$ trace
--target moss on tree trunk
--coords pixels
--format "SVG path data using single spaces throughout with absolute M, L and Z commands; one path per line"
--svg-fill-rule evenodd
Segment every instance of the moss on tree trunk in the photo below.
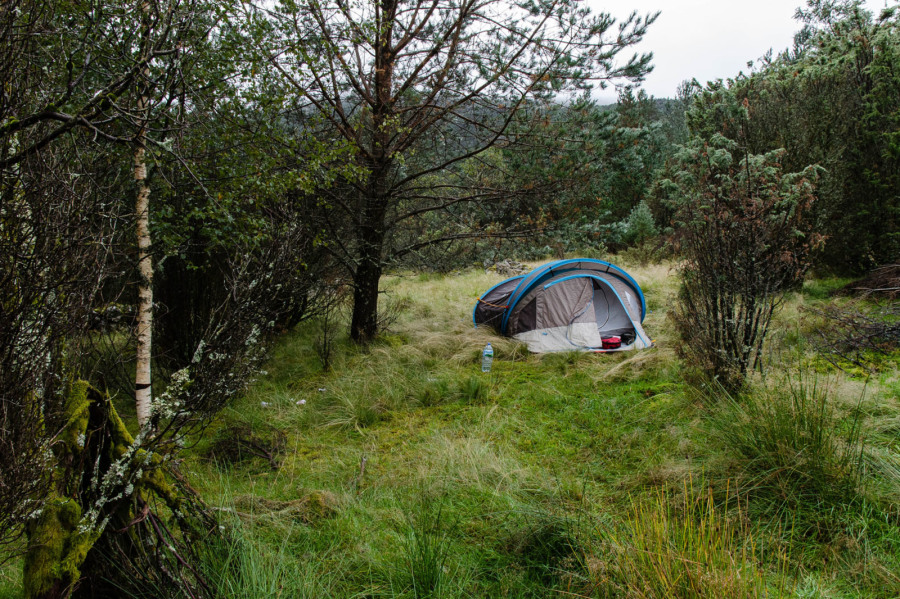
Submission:
M 142 496 L 157 495 L 174 512 L 181 506 L 179 491 L 168 480 L 160 456 L 147 454 L 143 449 L 133 450 L 134 439 L 120 418 L 108 397 L 80 380 L 69 385 L 62 420 L 64 424 L 54 448 L 55 465 L 49 475 L 52 480 L 52 491 L 40 512 L 27 527 L 28 545 L 24 560 L 24 590 L 26 599 L 52 599 L 69 597 L 77 586 L 92 550 L 104 534 L 117 534 L 111 528 L 127 525 L 135 519 L 134 505 L 144 503 Z M 122 469 L 121 482 L 103 485 L 104 476 L 114 467 Z M 107 519 L 116 525 L 103 526 Z

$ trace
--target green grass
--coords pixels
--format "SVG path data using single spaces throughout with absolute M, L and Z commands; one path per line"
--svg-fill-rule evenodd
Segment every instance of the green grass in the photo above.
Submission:
M 820 278 L 818 279 L 811 279 L 805 282 L 802 287 L 802 294 L 807 298 L 815 300 L 825 300 L 832 296 L 836 291 L 851 283 L 855 279 L 849 278 Z
M 531 355 L 520 344 L 471 327 L 470 310 L 476 297 L 500 278 L 483 272 L 387 278 L 385 294 L 403 308 L 389 332 L 365 350 L 340 339 L 329 372 L 323 372 L 313 349 L 315 327 L 302 328 L 282 339 L 262 379 L 216 423 L 221 428 L 237 425 L 279 429 L 287 438 L 277 471 L 256 457 L 226 466 L 196 459 L 188 465 L 204 496 L 214 502 L 224 492 L 285 502 L 318 490 L 329 493 L 336 509 L 318 520 L 259 518 L 251 526 L 259 547 L 289 564 L 315 563 L 324 580 L 309 597 L 416 597 L 677 596 L 774 597 L 802 591 L 807 596 L 891 596 L 891 570 L 898 554 L 889 499 L 858 502 L 830 521 L 831 535 L 821 539 L 804 537 L 782 516 L 804 510 L 821 516 L 837 505 L 853 504 L 851 490 L 869 484 L 866 498 L 889 498 L 892 484 L 870 464 L 878 456 L 891 465 L 899 447 L 885 442 L 900 425 L 900 410 L 889 394 L 896 389 L 896 371 L 870 386 L 865 401 L 812 404 L 811 420 L 792 424 L 798 406 L 753 404 L 772 418 L 747 424 L 747 404 L 702 402 L 684 382 L 665 315 L 675 289 L 674 271 L 666 264 L 631 268 L 644 288 L 650 310 L 644 326 L 658 346 L 639 353 Z M 829 505 L 811 500 L 815 487 L 778 515 L 767 509 L 772 497 L 750 492 L 765 473 L 785 466 L 747 456 L 754 452 L 785 460 L 780 442 L 810 430 L 833 440 L 831 455 L 804 484 L 850 481 Z M 797 344 L 805 332 L 784 336 L 789 318 L 772 337 L 779 353 L 810 352 Z M 847 438 L 865 433 L 873 457 L 864 465 L 845 446 Z M 480 351 L 488 340 L 496 349 L 492 373 L 480 373 Z M 805 301 L 826 301 L 799 293 L 785 310 L 794 312 Z M 732 438 L 708 423 L 733 421 Z M 703 481 L 690 496 L 683 491 L 686 480 Z M 645 561 L 628 558 L 639 542 Z M 856 426 L 843 417 L 857 413 Z M 844 558 L 825 560 L 829 552 Z
M 206 497 L 216 497 L 224 475 L 233 494 L 256 494 L 281 502 L 316 489 L 332 492 L 340 506 L 336 515 L 291 532 L 299 543 L 329 552 L 324 569 L 334 575 L 334 595 L 419 596 L 440 585 L 440 596 L 543 596 L 549 587 L 561 587 L 574 556 L 564 540 L 579 536 L 564 525 L 576 510 L 584 528 L 603 513 L 602 506 L 628 506 L 628 490 L 668 469 L 672 454 L 685 446 L 683 418 L 698 409 L 683 395 L 669 348 L 662 347 L 633 355 L 531 355 L 519 344 L 472 327 L 469 317 L 474 299 L 498 277 L 470 271 L 461 275 L 392 278 L 385 284 L 388 297 L 404 298 L 405 310 L 387 335 L 365 351 L 340 341 L 330 373 L 323 373 L 312 349 L 314 331 L 301 329 L 279 344 L 265 375 L 249 394 L 229 410 L 216 426 L 276 427 L 288 436 L 281 467 L 274 472 L 264 460 L 251 459 L 226 467 L 201 460 L 191 462 L 195 480 L 215 481 L 202 489 Z M 650 305 L 663 305 L 671 286 L 665 266 L 647 268 L 658 275 Z M 495 347 L 494 369 L 488 376 L 479 372 L 480 351 L 489 339 Z M 437 513 L 450 528 L 432 534 L 426 521 Z M 422 505 L 422 496 L 440 498 L 440 509 Z M 664 314 L 657 309 L 648 320 L 662 326 Z
M 452 536 L 453 523 L 449 523 L 443 497 L 433 497 L 425 493 L 412 505 L 406 507 L 406 521 L 404 529 L 404 541 L 402 546 L 399 577 L 403 582 L 401 588 L 409 589 L 411 595 L 417 599 L 446 596 L 452 592 L 448 581 L 452 580 L 453 572 L 448 566 L 452 549 Z
M 803 373 L 791 379 L 777 381 L 770 387 L 762 387 L 737 398 L 720 392 L 711 400 L 722 404 L 713 407 L 710 420 L 714 433 L 722 443 L 723 451 L 733 454 L 741 461 L 741 472 L 746 475 L 745 487 L 756 495 L 766 495 L 777 505 L 792 508 L 804 506 L 827 510 L 855 505 L 865 498 L 867 479 L 864 474 L 866 454 L 865 439 L 861 432 L 862 421 L 861 405 L 863 397 L 839 416 L 835 391 L 815 374 Z
M 593 571 L 593 587 L 597 596 L 627 596 L 663 598 L 695 598 L 718 597 L 749 598 L 790 596 L 794 586 L 788 574 L 783 555 L 770 560 L 776 566 L 772 572 L 765 571 L 761 565 L 753 527 L 748 521 L 739 499 L 727 493 L 724 505 L 717 505 L 710 488 L 705 494 L 695 489 L 691 479 L 686 479 L 680 489 L 663 488 L 647 499 L 633 504 L 623 525 L 608 536 L 612 558 L 604 568 Z
M 322 569 L 323 557 L 328 552 L 319 552 L 311 559 L 300 561 L 287 553 L 297 551 L 297 544 L 289 542 L 292 536 L 288 528 L 280 544 L 273 541 L 267 544 L 254 537 L 249 525 L 237 518 L 225 519 L 226 529 L 220 537 L 212 538 L 203 548 L 200 566 L 214 597 L 239 597 L 243 599 L 278 599 L 284 597 L 298 598 L 328 596 L 331 580 L 327 572 Z
M 22 597 L 21 564 L 18 559 L 14 559 L 0 566 L 0 599 L 19 599 Z
M 391 276 L 384 280 L 385 297 L 399 309 L 388 331 L 366 349 L 338 337 L 328 373 L 315 353 L 317 322 L 283 336 L 258 382 L 223 413 L 192 450 L 182 468 L 204 498 L 221 511 L 230 535 L 209 549 L 209 565 L 228 564 L 216 582 L 227 596 L 268 597 L 779 597 L 900 597 L 900 496 L 896 484 L 900 446 L 900 379 L 896 362 L 871 378 L 863 396 L 861 383 L 835 371 L 827 394 L 794 394 L 758 379 L 750 400 L 722 397 L 706 401 L 685 383 L 666 313 L 676 289 L 675 270 L 668 264 L 629 267 L 646 293 L 649 312 L 643 325 L 657 346 L 646 351 L 616 354 L 530 354 L 521 344 L 472 327 L 470 316 L 475 298 L 502 277 L 476 270 L 448 275 Z M 773 325 L 768 381 L 797 379 L 792 365 L 815 360 L 799 310 L 808 303 L 831 301 L 823 291 L 837 285 L 827 281 L 792 297 Z M 224 460 L 216 444 L 235 435 L 242 430 L 275 455 L 275 463 L 250 451 Z M 489 340 L 496 350 L 492 373 L 480 373 L 480 353 Z M 810 533 L 808 524 L 820 525 L 827 534 Z

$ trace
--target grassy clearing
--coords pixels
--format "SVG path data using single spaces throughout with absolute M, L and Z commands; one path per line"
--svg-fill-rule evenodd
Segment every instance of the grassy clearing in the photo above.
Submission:
M 260 439 L 283 437 L 274 469 L 270 460 L 251 453 L 226 463 L 205 457 L 213 441 L 202 441 L 190 466 L 206 497 L 226 507 L 237 497 L 263 497 L 273 515 L 238 518 L 240 531 L 261 553 L 302 573 L 302 597 L 661 597 L 896 596 L 893 574 L 899 550 L 891 468 L 897 454 L 898 406 L 896 365 L 871 381 L 861 402 L 858 384 L 831 369 L 829 395 L 780 393 L 775 379 L 789 360 L 776 361 L 755 399 L 702 400 L 685 384 L 665 315 L 675 288 L 674 272 L 668 264 L 632 268 L 647 296 L 649 313 L 644 325 L 658 346 L 640 353 L 530 355 L 520 344 L 471 327 L 470 313 L 476 297 L 500 278 L 477 270 L 448 276 L 416 275 L 390 277 L 384 284 L 386 301 L 400 308 L 397 319 L 373 347 L 362 351 L 339 338 L 329 372 L 324 372 L 314 350 L 317 327 L 297 330 L 281 342 L 264 377 L 226 413 L 209 439 L 248 427 Z M 773 355 L 812 359 L 795 316 L 805 303 L 827 301 L 828 281 L 790 299 L 773 335 Z M 326 493 L 329 508 L 316 516 L 282 508 L 311 494 Z M 490 340 L 496 349 L 493 373 L 479 373 L 480 350 Z M 827 527 L 827 535 L 808 534 L 795 521 Z M 794 500 L 774 500 L 793 488 Z
M 372 347 L 359 349 L 339 335 L 326 373 L 315 351 L 321 328 L 313 322 L 283 337 L 262 377 L 200 438 L 184 468 L 204 497 L 221 511 L 229 536 L 208 549 L 207 564 L 223 596 L 260 597 L 900 597 L 900 464 L 900 380 L 896 358 L 865 381 L 817 361 L 807 341 L 810 326 L 800 307 L 827 300 L 832 282 L 813 282 L 789 299 L 774 325 L 768 371 L 747 397 L 703 396 L 687 385 L 665 314 L 676 288 L 675 271 L 665 264 L 629 268 L 646 293 L 649 313 L 643 325 L 657 346 L 637 353 L 531 355 L 520 344 L 472 327 L 470 315 L 476 297 L 501 277 L 478 270 L 449 275 L 402 275 L 385 279 L 385 301 L 396 308 L 396 319 Z M 480 351 L 489 340 L 496 350 L 493 372 L 480 373 Z M 0 576 L 0 595 L 15 583 Z M 800 366 L 811 374 L 797 379 Z

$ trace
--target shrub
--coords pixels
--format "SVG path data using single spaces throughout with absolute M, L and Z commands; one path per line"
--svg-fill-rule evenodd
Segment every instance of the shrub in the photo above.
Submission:
M 649 207 L 646 202 L 642 200 L 634 207 L 626 221 L 626 228 L 625 241 L 630 244 L 641 245 L 657 235 L 658 231 L 655 224 L 653 215 Z
M 884 303 L 858 300 L 849 304 L 835 305 L 826 305 L 821 309 L 809 308 L 805 310 L 822 318 L 816 330 L 818 337 L 814 343 L 815 347 L 826 359 L 841 369 L 857 367 L 868 370 L 900 348 L 900 302 L 889 300 Z
M 761 155 L 741 154 L 738 143 L 716 134 L 708 142 L 697 138 L 677 156 L 677 173 L 660 184 L 675 206 L 677 238 L 683 258 L 681 291 L 671 317 L 684 342 L 679 347 L 684 357 L 733 392 L 744 384 L 748 370 L 758 366 L 763 343 L 773 314 L 787 291 L 800 282 L 809 266 L 809 254 L 821 241 L 806 218 L 814 199 L 815 168 L 810 167 L 800 173 L 784 174 L 781 166 L 782 150 Z

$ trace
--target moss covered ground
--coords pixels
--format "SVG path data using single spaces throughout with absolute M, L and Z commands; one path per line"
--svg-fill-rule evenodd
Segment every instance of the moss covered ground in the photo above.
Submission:
M 896 359 L 881 362 L 879 370 L 866 378 L 846 375 L 818 358 L 810 343 L 815 323 L 802 307 L 830 300 L 827 290 L 839 283 L 816 280 L 788 299 L 771 334 L 768 374 L 753 381 L 760 394 L 776 392 L 801 375 L 826 389 L 829 412 L 819 431 L 790 431 L 780 444 L 798 446 L 774 462 L 789 472 L 803 472 L 808 434 L 824 435 L 838 447 L 854 442 L 840 431 L 851 415 L 862 425 L 867 463 L 837 505 L 790 499 L 795 481 L 752 474 L 754 445 L 746 456 L 724 442 L 721 414 L 729 402 L 697 390 L 677 356 L 665 315 L 676 289 L 676 273 L 666 264 L 632 268 L 631 272 L 644 288 L 650 310 L 644 325 L 657 347 L 637 353 L 532 355 L 516 343 L 472 327 L 470 315 L 475 298 L 502 277 L 478 270 L 446 275 L 398 275 L 385 279 L 382 303 L 396 318 L 373 346 L 363 351 L 339 340 L 329 371 L 324 370 L 315 350 L 321 331 L 312 322 L 282 339 L 264 374 L 246 395 L 232 406 L 200 442 L 187 468 L 205 496 L 224 510 L 260 552 L 292 564 L 280 575 L 296 595 L 325 597 L 790 596 L 817 597 L 900 597 L 900 533 L 897 524 L 898 380 Z M 254 440 L 237 453 L 216 451 L 226 440 L 250 433 Z M 491 340 L 496 356 L 491 374 L 480 373 L 480 351 Z M 673 568 L 632 557 L 651 553 Z
M 790 296 L 776 318 L 768 345 L 765 376 L 756 373 L 746 397 L 728 397 L 712 388 L 698 388 L 695 376 L 681 362 L 666 318 L 678 281 L 670 264 L 628 267 L 645 291 L 649 310 L 644 326 L 657 346 L 634 353 L 532 355 L 521 345 L 472 326 L 471 310 L 477 296 L 503 277 L 479 269 L 450 274 L 397 274 L 384 279 L 382 309 L 394 319 L 370 348 L 350 345 L 340 328 L 328 370 L 318 358 L 322 323 L 308 322 L 281 338 L 263 375 L 223 413 L 190 450 L 182 469 L 232 533 L 207 555 L 221 597 L 900 597 L 900 357 L 878 358 L 873 369 L 843 372 L 823 358 L 813 343 L 818 322 L 805 308 L 835 301 L 828 292 L 844 282 L 815 279 Z M 16 572 L 0 569 L 0 597 L 16 596 Z M 491 374 L 480 372 L 480 352 L 489 340 L 496 350 Z

